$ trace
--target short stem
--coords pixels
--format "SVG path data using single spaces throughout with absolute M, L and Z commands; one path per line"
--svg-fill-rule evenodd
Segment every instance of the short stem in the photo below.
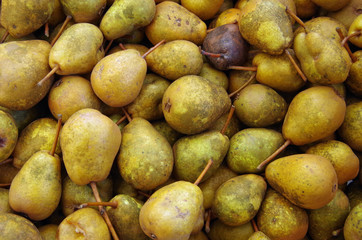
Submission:
M 265 160 L 261 163 L 259 165 L 257 168 L 259 170 L 260 170 L 267 164 L 272 160 L 280 153 L 289 145 L 291 144 L 291 142 L 288 138 L 288 140 L 286 140 L 284 144 L 280 147 L 271 155 Z
M 144 196 L 148 198 L 152 196 L 148 194 L 141 191 L 137 191 L 139 194 Z
M 113 42 L 113 38 L 112 40 L 110 40 L 104 51 L 106 54 L 108 52 Z
M 289 49 L 285 49 L 285 52 L 287 56 L 298 73 L 305 83 L 307 80 L 307 78 L 300 68 L 297 64 L 295 60 L 292 56 L 288 50 Z
M 53 46 L 63 32 L 65 28 L 68 23 L 72 18 L 70 15 L 68 15 L 65 20 L 59 31 L 53 40 L 52 39 L 51 46 Z
M 59 115 L 58 118 L 56 133 L 55 139 L 51 150 L 50 155 L 54 156 L 55 152 L 59 137 L 61 126 L 62 119 L 62 115 Z
M 226 121 L 221 131 L 219 132 L 224 135 L 225 132 L 229 124 L 235 110 L 235 106 L 233 105 L 232 105 L 230 110 Z
M 127 48 L 125 48 L 125 46 L 121 43 L 118 44 L 121 49 L 123 50 L 127 50 Z
M 122 109 L 122 110 L 126 117 L 129 122 L 133 121 L 132 120 L 132 119 L 128 113 L 124 108 L 123 106 Z
M 55 66 L 44 78 L 40 80 L 37 84 L 39 86 L 41 85 L 53 75 L 55 74 L 58 69 L 59 71 L 60 66 L 59 68 L 59 65 L 55 65 Z
M 209 33 L 213 31 L 214 30 L 216 29 L 214 28 L 210 28 L 212 29 L 207 29 L 206 33 Z
M 119 239 L 111 222 L 107 213 L 104 209 L 103 206 L 99 206 L 99 210 L 105 221 L 111 233 L 114 240 L 119 240 Z M 90 185 L 92 189 L 94 196 L 97 202 L 101 202 L 101 201 L 97 187 L 96 183 L 95 182 L 91 182 Z
M 49 37 L 49 26 L 48 22 L 46 23 L 45 24 L 44 35 L 47 37 Z
M 258 232 L 259 230 L 255 221 L 254 219 L 254 217 L 251 221 L 253 228 L 255 232 Z
M 239 88 L 235 91 L 229 94 L 229 96 L 230 98 L 234 96 L 234 95 L 238 93 L 243 89 L 250 83 L 252 82 L 256 75 L 256 73 L 253 73 L 247 82 L 246 82 Z
M 162 40 L 154 46 L 147 51 L 147 52 L 142 55 L 142 58 L 145 58 L 146 57 L 151 53 L 162 44 L 166 41 L 164 39 Z
M 126 119 L 126 115 L 122 116 L 116 123 L 118 125 L 119 125 Z
M 109 206 L 113 208 L 117 208 L 118 204 L 117 202 L 90 202 L 88 203 L 84 203 L 79 205 L 78 208 L 81 208 L 95 206 Z
M 0 41 L 0 43 L 3 43 L 9 35 L 9 31 L 6 31 L 2 37 Z
M 212 213 L 210 208 L 206 213 L 207 213 L 205 224 L 205 232 L 208 233 L 210 232 L 210 225 L 211 219 L 211 215 Z
M 213 163 L 213 159 L 212 158 L 210 159 L 209 160 L 207 164 L 197 179 L 194 183 L 194 185 L 198 185 L 201 181 L 202 179 L 205 175 L 209 169 L 210 167 Z
M 257 71 L 257 67 L 255 66 L 248 67 L 246 66 L 229 66 L 229 68 L 227 69 L 232 70 L 236 70 L 247 71 L 251 71 L 255 72 Z
M 7 187 L 11 185 L 11 183 L 2 183 L 4 184 L 0 184 L 0 187 Z
M 1 162 L 0 161 L 0 166 L 3 165 L 4 165 L 13 161 L 13 158 L 9 158 L 5 160 Z
M 305 32 L 307 32 L 306 27 L 303 21 L 294 13 L 287 7 L 286 6 L 286 11 L 298 24 L 304 28 Z
M 217 58 L 222 57 L 225 55 L 223 54 L 213 53 L 207 52 L 201 49 L 200 50 L 202 55 L 204 55 Z
M 340 36 L 342 46 L 344 46 L 348 53 L 353 63 L 357 61 L 357 57 L 353 54 L 347 43 L 347 42 L 344 42 L 345 39 L 347 39 L 346 41 L 348 40 L 349 39 L 345 38 L 344 34 L 342 32 L 341 28 L 337 27 L 336 30 L 339 35 L 339 38 Z
M 349 35 L 342 40 L 341 44 L 344 45 L 346 44 L 349 39 L 353 37 L 360 36 L 361 35 L 361 31 L 357 31 L 355 32 L 350 35 Z

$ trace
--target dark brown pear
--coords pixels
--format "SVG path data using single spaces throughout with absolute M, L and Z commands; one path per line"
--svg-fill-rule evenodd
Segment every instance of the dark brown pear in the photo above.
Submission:
M 241 35 L 237 24 L 226 24 L 216 28 L 212 32 L 208 33 L 204 40 L 203 45 L 203 49 L 207 52 L 222 55 L 218 57 L 212 56 L 207 56 L 208 59 L 215 68 L 221 70 L 227 70 L 229 66 L 236 66 L 243 65 L 247 58 L 248 49 L 248 45 Z

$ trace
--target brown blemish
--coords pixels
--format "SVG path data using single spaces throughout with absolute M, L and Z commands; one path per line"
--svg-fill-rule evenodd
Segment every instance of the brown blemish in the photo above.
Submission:
M 169 114 L 170 110 L 170 109 L 172 105 L 170 102 L 170 100 L 168 97 L 166 104 L 165 102 L 164 110 L 168 112 Z
M 6 138 L 2 137 L 0 137 L 0 148 L 3 147 L 5 147 L 6 143 Z

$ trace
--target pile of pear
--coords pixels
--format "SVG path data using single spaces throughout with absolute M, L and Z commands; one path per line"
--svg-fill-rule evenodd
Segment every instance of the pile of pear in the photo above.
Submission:
M 65 0 L 1 0 L 0 14 L 0 239 L 118 239 L 199 240 L 270 239 L 291 240 L 362 239 L 362 34 L 362 4 L 360 0 L 174 0 L 97 0 L 87 1 Z M 106 207 L 89 206 L 101 200 Z

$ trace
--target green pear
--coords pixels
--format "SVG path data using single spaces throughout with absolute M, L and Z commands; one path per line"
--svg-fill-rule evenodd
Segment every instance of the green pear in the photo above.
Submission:
M 48 217 L 54 212 L 58 205 L 60 200 L 62 190 L 61 183 L 61 165 L 59 157 L 56 155 L 52 156 L 47 151 L 43 150 L 44 151 L 39 151 L 32 155 L 28 161 L 23 166 L 12 182 L 9 192 L 9 203 L 12 209 L 18 212 L 22 212 L 28 215 L 32 219 L 37 221 L 46 219 Z
M 123 137 L 120 150 L 120 153 L 117 158 L 117 162 L 120 173 L 124 180 L 137 189 L 144 190 L 151 190 L 167 181 L 172 172 L 174 161 L 171 147 L 167 140 L 146 120 L 141 118 L 134 118 L 130 123 L 123 128 L 122 133 Z
M 42 240 L 42 238 L 38 230 L 34 224 L 32 222 L 25 218 L 21 216 L 11 213 L 0 213 L 0 226 L 1 238 L 5 240 L 16 240 L 23 239 Z
M 154 0 L 140 0 L 136 1 L 128 0 L 116 0 L 112 5 L 107 11 L 104 15 L 100 24 L 100 28 L 104 35 L 107 40 L 111 40 L 122 37 L 128 34 L 141 27 L 144 27 L 150 24 L 156 12 L 156 6 Z
M 164 240 L 187 240 L 189 237 L 199 217 L 199 214 L 202 209 L 203 201 L 202 193 L 199 187 L 191 183 L 183 181 L 178 181 L 176 182 L 165 186 L 154 192 L 141 208 L 139 217 L 140 225 L 146 235 L 153 239 Z
M 64 165 L 71 180 L 78 185 L 84 185 L 93 181 L 95 182 L 104 180 L 109 174 L 115 157 L 119 149 L 121 141 L 121 133 L 117 125 L 109 118 L 98 111 L 93 109 L 86 108 L 78 111 L 72 115 L 64 125 L 60 135 L 60 144 L 62 151 Z
M 66 0 L 60 0 L 61 5 L 65 15 L 71 16 L 74 20 L 74 21 L 78 23 L 82 22 L 93 23 L 100 19 L 100 15 L 101 16 L 103 11 L 106 6 L 106 0 L 94 0 L 88 1 Z
M 7 159 L 12 153 L 16 145 L 18 138 L 18 129 L 16 125 L 15 121 L 11 115 L 5 112 L 0 110 L 0 162 L 1 162 Z
M 202 77 L 193 75 L 188 75 L 178 79 L 172 83 L 165 91 L 162 102 L 164 117 L 168 124 L 177 131 L 186 134 L 194 134 L 199 133 L 208 128 L 223 114 L 228 111 L 231 105 L 231 101 L 225 89 L 210 82 Z
M 175 165 L 173 172 L 177 179 L 191 182 L 195 182 L 198 177 L 207 164 L 210 159 L 212 159 L 213 163 L 203 178 L 203 182 L 213 175 L 222 162 L 229 148 L 229 138 L 218 131 L 207 131 L 202 133 L 181 138 L 173 145 L 173 149 Z
M 229 139 L 235 134 L 241 130 L 241 123 L 237 116 L 233 114 L 233 115 L 230 120 L 229 124 L 228 124 L 224 133 Z M 222 131 L 227 120 L 229 116 L 229 113 L 224 113 L 221 117 L 216 120 L 208 130 L 213 130 Z

